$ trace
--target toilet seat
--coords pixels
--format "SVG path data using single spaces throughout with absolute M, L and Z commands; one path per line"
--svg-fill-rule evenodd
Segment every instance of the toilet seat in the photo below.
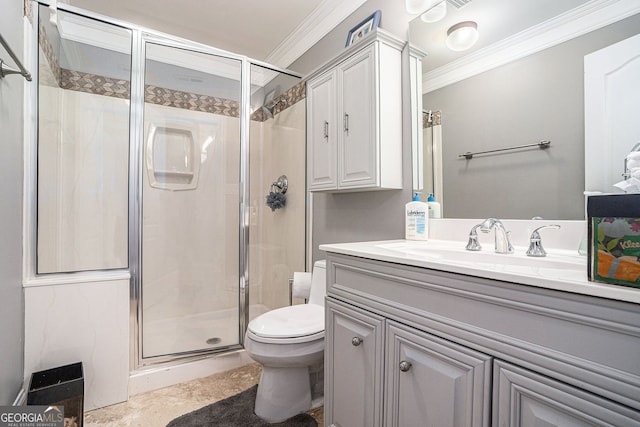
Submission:
M 257 317 L 250 322 L 248 326 L 248 332 L 256 339 L 260 341 L 279 342 L 292 341 L 299 342 L 301 338 L 306 337 L 303 341 L 308 341 L 324 337 L 324 307 L 316 304 L 300 304 L 298 305 L 284 307 L 270 311 Z

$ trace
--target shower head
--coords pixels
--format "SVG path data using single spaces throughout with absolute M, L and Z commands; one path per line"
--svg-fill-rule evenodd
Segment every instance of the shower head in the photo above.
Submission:
M 273 118 L 273 113 L 275 109 L 276 106 L 281 103 L 286 103 L 285 99 L 281 98 L 264 105 L 261 107 L 264 114 L 267 119 Z

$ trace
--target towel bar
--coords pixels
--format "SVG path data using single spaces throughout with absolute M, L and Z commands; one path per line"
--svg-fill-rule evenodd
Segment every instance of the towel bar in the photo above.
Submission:
M 473 152 L 467 152 L 463 154 L 459 154 L 457 158 L 464 158 L 468 160 L 472 159 L 474 155 L 483 154 L 513 150 L 532 147 L 538 147 L 541 149 L 545 149 L 549 147 L 552 141 L 544 140 L 534 144 L 529 144 L 504 148 L 484 151 L 472 153 Z
M 6 75 L 13 74 L 19 74 L 23 76 L 27 81 L 32 81 L 31 75 L 24 67 L 12 50 L 2 35 L 0 33 L 0 42 L 11 57 L 17 66 L 19 67 L 20 71 L 14 69 L 6 65 L 2 59 L 0 59 L 0 78 L 4 78 Z

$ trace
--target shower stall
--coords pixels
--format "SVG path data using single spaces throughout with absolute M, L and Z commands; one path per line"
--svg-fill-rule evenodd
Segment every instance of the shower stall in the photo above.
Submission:
M 73 277 L 107 278 L 115 272 L 130 276 L 130 370 L 241 349 L 247 323 L 253 316 L 289 304 L 289 279 L 295 271 L 305 271 L 306 249 L 305 119 L 304 84 L 295 73 L 237 55 L 60 4 L 56 10 L 40 2 L 34 11 L 38 43 L 36 181 L 36 240 L 33 258 L 36 279 L 50 277 L 62 282 Z M 273 210 L 264 202 L 280 176 L 288 177 L 284 207 Z

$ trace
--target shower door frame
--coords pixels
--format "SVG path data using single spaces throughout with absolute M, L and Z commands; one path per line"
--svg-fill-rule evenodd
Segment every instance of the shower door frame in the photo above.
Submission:
M 27 95 L 34 108 L 34 133 L 26 132 L 32 149 L 26 149 L 25 154 L 30 171 L 25 171 L 25 188 L 35 190 L 28 192 L 32 196 L 24 201 L 27 220 L 25 227 L 25 257 L 23 265 L 23 274 L 27 283 L 45 283 L 64 282 L 66 277 L 73 277 L 74 281 L 81 282 L 85 278 L 89 281 L 123 279 L 128 278 L 130 282 L 130 325 L 129 348 L 130 372 L 137 370 L 165 365 L 173 365 L 203 358 L 216 354 L 242 350 L 249 317 L 249 152 L 251 78 L 251 66 L 256 65 L 280 73 L 303 79 L 301 74 L 241 55 L 175 36 L 66 4 L 57 2 L 56 8 L 79 16 L 111 24 L 131 31 L 131 81 L 129 119 L 129 157 L 128 256 L 129 266 L 120 269 L 38 274 L 36 270 L 37 248 L 36 223 L 37 189 L 35 167 L 37 155 L 37 86 L 39 82 L 38 73 L 34 73 L 34 84 L 36 88 Z M 144 94 L 145 46 L 147 42 L 235 60 L 241 63 L 240 80 L 241 84 L 239 116 L 240 124 L 239 218 L 239 301 L 239 344 L 216 348 L 142 358 L 141 290 L 142 184 L 142 155 L 144 135 Z M 33 29 L 31 59 L 32 63 L 37 63 L 38 41 L 36 24 Z M 34 21 L 39 20 L 38 5 L 51 6 L 52 2 L 48 0 L 31 0 Z M 305 209 L 305 224 L 308 220 L 309 209 Z M 310 240 L 306 235 L 305 249 Z M 305 227 L 309 232 L 309 223 Z
M 187 40 L 148 30 L 132 28 L 133 34 L 131 95 L 131 111 L 130 196 L 130 231 L 129 262 L 131 274 L 131 316 L 132 320 L 131 361 L 132 369 L 139 369 L 151 365 L 165 364 L 174 362 L 181 363 L 186 359 L 196 359 L 214 354 L 244 349 L 244 337 L 249 321 L 249 204 L 250 173 L 249 175 L 251 96 L 251 66 L 254 65 L 301 79 L 303 75 L 243 56 Z M 142 271 L 141 267 L 142 255 L 142 162 L 144 139 L 144 80 L 147 42 L 168 47 L 187 50 L 198 53 L 212 55 L 240 61 L 241 65 L 240 79 L 241 89 L 239 114 L 240 126 L 239 214 L 239 341 L 237 345 L 224 346 L 213 349 L 196 350 L 174 354 L 142 358 Z
M 242 349 L 244 334 L 248 323 L 249 285 L 248 260 L 248 218 L 245 200 L 248 199 L 248 163 L 249 157 L 248 128 L 243 125 L 249 117 L 245 101 L 248 97 L 244 83 L 249 60 L 245 57 L 186 40 L 142 29 L 133 30 L 132 69 L 131 83 L 130 172 L 130 216 L 129 263 L 131 274 L 131 316 L 132 320 L 131 341 L 131 368 L 138 369 L 147 366 L 193 358 Z M 239 319 L 239 343 L 210 349 L 194 350 L 173 354 L 143 357 L 142 348 L 143 333 L 142 314 L 142 206 L 144 128 L 144 92 L 147 43 L 240 61 L 240 138 L 239 205 Z

